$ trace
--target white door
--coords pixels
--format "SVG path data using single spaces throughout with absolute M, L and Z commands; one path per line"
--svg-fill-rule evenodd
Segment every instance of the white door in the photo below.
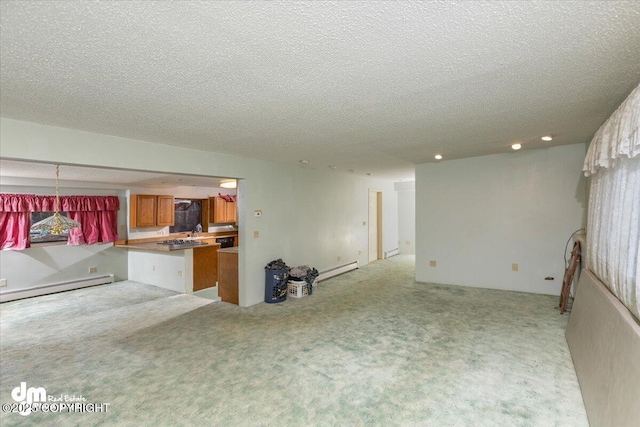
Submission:
M 369 263 L 378 259 L 378 191 L 369 190 L 369 219 L 368 226 L 369 246 L 368 254 Z

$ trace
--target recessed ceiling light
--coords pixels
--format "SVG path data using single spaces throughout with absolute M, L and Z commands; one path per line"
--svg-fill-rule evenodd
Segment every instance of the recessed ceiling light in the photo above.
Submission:
M 437 154 L 433 157 L 437 160 L 441 160 L 443 157 L 442 155 L 438 154 Z
M 516 143 L 511 146 L 513 150 L 518 150 L 522 148 L 522 145 L 520 143 Z
M 299 162 L 304 164 L 308 164 L 310 162 L 307 160 L 300 160 Z
M 554 138 L 550 135 L 547 135 L 540 138 L 544 141 L 550 141 Z
M 336 169 L 338 168 L 334 165 L 329 165 L 328 167 L 331 169 L 335 170 Z

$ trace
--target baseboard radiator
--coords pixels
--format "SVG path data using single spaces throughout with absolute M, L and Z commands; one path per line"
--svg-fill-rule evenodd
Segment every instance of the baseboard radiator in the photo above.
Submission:
M 399 248 L 396 248 L 389 251 L 386 251 L 384 254 L 384 258 L 386 259 L 399 254 Z
M 11 290 L 0 293 L 0 302 L 5 302 L 20 299 L 43 295 L 65 291 L 103 284 L 111 283 L 115 282 L 113 274 L 99 276 L 44 285 L 21 289 Z
M 356 261 L 337 267 L 321 272 L 316 280 L 319 282 L 330 278 L 359 268 L 357 260 Z

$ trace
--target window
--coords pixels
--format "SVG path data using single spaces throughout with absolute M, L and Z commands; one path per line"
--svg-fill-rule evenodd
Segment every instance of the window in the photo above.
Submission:
M 53 242 L 67 242 L 68 238 L 68 233 L 60 235 L 43 234 L 38 231 L 34 231 L 30 230 L 30 240 L 32 244 L 38 243 Z M 55 212 L 31 212 L 30 215 L 31 225 L 32 225 L 53 215 Z M 61 212 L 61 215 L 67 217 L 67 212 Z
M 56 196 L 43 196 L 31 194 L 20 194 L 0 193 L 0 204 L 3 208 L 2 215 L 3 225 L 0 229 L 0 250 L 23 250 L 29 247 L 31 242 L 36 243 L 57 241 L 66 242 L 70 245 L 77 245 L 115 242 L 118 238 L 117 230 L 118 226 L 118 212 L 120 208 L 119 196 L 60 196 L 60 205 L 64 210 L 61 214 L 80 223 L 81 227 L 76 228 L 67 235 L 58 236 L 44 235 L 30 232 L 30 226 L 53 214 L 52 210 L 57 204 Z
M 174 221 L 174 225 L 169 228 L 170 233 L 188 232 L 195 231 L 198 224 L 202 224 L 202 200 L 182 199 L 176 199 L 174 203 L 175 210 Z

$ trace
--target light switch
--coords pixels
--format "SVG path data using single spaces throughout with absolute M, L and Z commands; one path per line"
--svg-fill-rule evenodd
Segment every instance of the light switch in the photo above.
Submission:
M 512 271 L 516 272 L 519 271 L 519 267 L 518 263 L 512 263 Z
M 259 230 L 258 232 L 257 230 L 253 232 L 253 237 L 255 238 L 259 238 L 260 235 Z
M 261 217 L 262 215 L 262 210 L 254 210 L 254 217 Z
M 436 267 L 436 261 L 434 260 L 430 260 L 429 262 L 429 266 L 432 267 Z

